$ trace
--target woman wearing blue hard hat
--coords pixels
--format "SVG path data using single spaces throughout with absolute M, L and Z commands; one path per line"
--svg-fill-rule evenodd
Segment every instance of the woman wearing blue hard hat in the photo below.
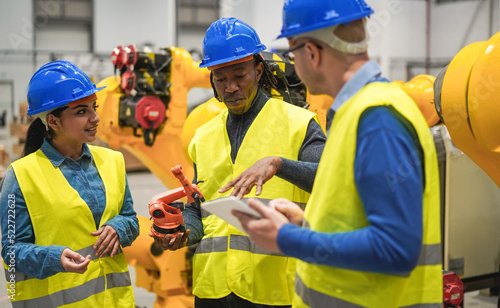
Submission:
M 314 113 L 277 99 L 267 97 L 261 87 L 274 87 L 275 79 L 259 53 L 265 49 L 254 29 L 236 18 L 223 18 L 210 25 L 203 42 L 203 59 L 200 66 L 209 68 L 215 96 L 226 105 L 227 109 L 198 129 L 189 147 L 189 154 L 195 165 L 195 180 L 203 181 L 199 186 L 207 201 L 233 195 L 240 199 L 244 196 L 265 199 L 285 197 L 305 205 L 326 138 Z M 183 214 L 187 227 L 190 231 L 188 245 L 199 242 L 193 259 L 193 291 L 196 307 L 290 307 L 293 298 L 294 260 L 255 247 L 246 235 L 214 215 L 203 213 L 198 209 L 187 206 Z M 177 249 L 178 245 L 158 242 L 163 249 Z
M 84 72 L 68 61 L 54 61 L 44 65 L 32 76 L 28 88 L 28 115 L 37 117 L 29 127 L 23 157 L 11 164 L 2 182 L 0 200 L 2 215 L 2 256 L 7 275 L 9 297 L 15 307 L 57 307 L 65 305 L 76 305 L 80 307 L 135 307 L 133 292 L 126 262 L 121 247 L 130 245 L 139 233 L 138 224 L 126 178 L 124 160 L 119 152 L 86 144 L 95 140 L 99 119 L 96 110 L 96 92 L 102 89 L 95 86 Z
M 426 122 L 417 106 L 403 90 L 383 77 L 377 63 L 368 59 L 367 48 L 366 18 L 374 12 L 363 0 L 286 0 L 283 11 L 283 26 L 280 37 L 287 38 L 294 56 L 296 72 L 313 94 L 329 94 L 335 98 L 328 114 L 331 127 L 305 213 L 291 202 L 282 199 L 269 202 L 270 207 L 257 202 L 249 202 L 250 206 L 261 213 L 263 217 L 257 221 L 244 214 L 237 214 L 244 228 L 258 246 L 299 259 L 295 287 L 294 307 L 443 307 L 440 222 L 439 175 L 434 142 Z

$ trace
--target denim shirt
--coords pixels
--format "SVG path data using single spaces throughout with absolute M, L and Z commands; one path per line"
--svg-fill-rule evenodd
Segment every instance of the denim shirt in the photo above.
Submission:
M 38 279 L 44 279 L 57 273 L 65 271 L 61 264 L 60 259 L 62 252 L 66 247 L 53 245 L 49 246 L 41 246 L 35 245 L 35 237 L 31 220 L 13 168 L 8 168 L 1 185 L 0 205 L 1 211 L 2 253 L 3 260 L 15 258 L 15 270 Z M 54 166 L 58 167 L 68 182 L 79 194 L 89 207 L 96 223 L 96 231 L 99 226 L 101 218 L 106 206 L 106 197 L 103 183 L 87 144 L 83 144 L 82 153 L 76 161 L 59 153 L 46 139 L 40 148 Z M 116 229 L 122 247 L 130 246 L 139 233 L 139 226 L 130 191 L 127 183 L 122 207 L 120 213 L 104 224 Z M 8 197 L 11 193 L 15 195 L 15 219 L 9 221 L 8 214 Z M 8 230 L 15 226 L 15 244 L 10 243 Z

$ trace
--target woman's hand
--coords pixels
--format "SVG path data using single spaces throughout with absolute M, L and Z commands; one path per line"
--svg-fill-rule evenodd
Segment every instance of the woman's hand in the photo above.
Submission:
M 73 251 L 69 248 L 65 248 L 62 253 L 60 259 L 61 264 L 66 272 L 70 272 L 82 274 L 86 271 L 91 258 L 90 254 L 84 257 L 78 253 Z
M 96 251 L 95 256 L 102 257 L 110 253 L 110 257 L 114 257 L 118 251 L 120 245 L 119 241 L 119 237 L 117 233 L 114 228 L 108 225 L 105 225 L 98 230 L 90 234 L 94 236 L 98 236 L 97 240 L 93 247 Z

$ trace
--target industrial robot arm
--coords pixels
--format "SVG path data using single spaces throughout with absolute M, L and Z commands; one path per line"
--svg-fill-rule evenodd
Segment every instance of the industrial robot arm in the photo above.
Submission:
M 182 214 L 184 208 L 184 204 L 180 199 L 186 197 L 191 206 L 199 207 L 201 203 L 205 201 L 204 197 L 197 185 L 189 182 L 182 172 L 182 166 L 179 165 L 172 168 L 171 170 L 174 175 L 181 183 L 182 187 L 170 190 L 154 196 L 149 204 L 149 212 L 153 220 L 151 228 L 150 236 L 154 238 L 157 246 L 164 250 L 175 250 L 185 246 L 190 230 L 186 230 Z

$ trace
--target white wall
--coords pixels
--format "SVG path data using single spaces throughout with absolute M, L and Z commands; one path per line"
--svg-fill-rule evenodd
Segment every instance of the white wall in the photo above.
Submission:
M 490 0 L 482 0 L 480 1 L 468 1 L 453 3 L 448 3 L 433 7 L 431 16 L 432 20 L 431 53 L 432 57 L 452 57 L 465 46 L 474 42 L 488 40 L 489 36 L 490 12 Z M 494 32 L 499 31 L 498 24 L 498 1 L 494 0 L 493 17 Z
M 275 40 L 280 33 L 282 22 L 282 18 L 283 0 L 255 0 L 251 1 L 239 0 L 221 0 L 221 17 L 235 17 L 247 23 L 255 29 L 264 45 L 266 45 L 267 50 L 280 49 L 288 49 L 288 44 L 285 39 Z
M 31 52 L 33 45 L 33 32 L 34 26 L 32 22 L 32 0 L 19 0 L 15 1 L 5 0 L 0 0 L 0 49 L 2 52 L 0 55 L 0 79 L 9 80 L 14 81 L 14 103 L 16 106 L 21 101 L 26 99 L 26 87 L 33 72 L 33 68 Z M 15 107 L 12 113 L 17 114 L 17 107 Z M 9 117 L 12 116 L 11 110 L 9 110 Z
M 8 0 L 0 0 L 0 49 L 5 50 L 18 51 L 27 50 L 31 50 L 33 43 L 33 33 L 32 12 L 32 0 L 18 0 L 14 1 Z
M 36 48 L 40 51 L 50 51 L 57 50 L 62 52 L 67 51 L 76 52 L 89 51 L 91 44 L 91 36 L 85 25 L 76 25 L 69 27 L 64 27 L 47 25 L 39 31 L 37 31 L 36 42 Z
M 193 50 L 193 49 L 198 51 L 201 52 L 202 48 L 202 43 L 205 35 L 205 31 L 186 30 L 182 31 L 182 30 L 179 32 L 177 46 L 183 48 L 187 50 Z
M 118 45 L 140 44 L 151 43 L 158 47 L 162 47 L 173 46 L 175 42 L 175 0 L 95 0 L 94 3 L 94 46 L 96 52 L 109 53 Z

